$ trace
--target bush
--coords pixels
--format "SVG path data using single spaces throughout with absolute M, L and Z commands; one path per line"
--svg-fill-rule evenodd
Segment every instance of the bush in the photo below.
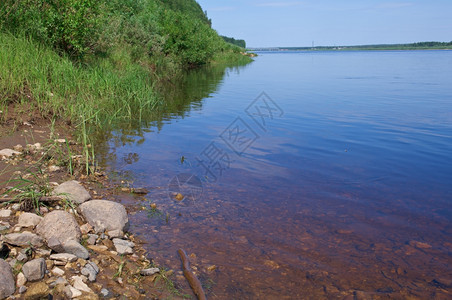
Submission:
M 21 31 L 57 48 L 67 53 L 72 57 L 81 57 L 93 49 L 97 35 L 98 18 L 100 1 L 94 0 L 25 0 L 18 1 L 14 0 L 2 0 L 0 7 L 1 20 L 3 27 L 13 32 Z

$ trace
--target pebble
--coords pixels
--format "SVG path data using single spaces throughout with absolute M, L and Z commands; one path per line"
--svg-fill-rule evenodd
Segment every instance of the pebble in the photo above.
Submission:
M 65 274 L 64 270 L 61 269 L 57 267 L 55 267 L 51 270 L 52 274 L 53 274 L 57 276 L 63 276 Z
M 144 269 L 140 271 L 140 275 L 145 276 L 150 276 L 160 272 L 159 268 L 147 268 L 149 269 Z
M 22 285 L 22 286 L 19 287 L 19 292 L 20 294 L 24 294 L 27 290 L 27 287 Z
M 109 295 L 110 293 L 108 289 L 104 288 L 102 290 L 101 288 L 100 294 L 104 297 L 110 296 Z
M 78 261 L 77 260 L 77 256 L 74 255 L 69 253 L 60 253 L 58 254 L 54 254 L 50 255 L 50 259 L 63 262 L 65 263 Z
M 26 284 L 27 280 L 25 277 L 25 275 L 21 272 L 19 273 L 18 274 L 16 280 L 16 285 L 18 286 L 22 286 Z
M 81 291 L 87 292 L 88 293 L 92 293 L 93 291 L 83 282 L 83 278 L 85 277 L 79 276 L 74 276 L 72 277 L 73 283 L 73 287 Z
M 0 218 L 7 218 L 11 216 L 12 211 L 9 209 L 3 209 L 1 210 L 0 211 Z

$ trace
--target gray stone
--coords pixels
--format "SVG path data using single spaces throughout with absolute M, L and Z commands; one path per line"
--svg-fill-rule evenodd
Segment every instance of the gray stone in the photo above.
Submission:
M 108 289 L 104 288 L 102 290 L 101 288 L 100 294 L 104 297 L 108 297 L 110 293 Z
M 25 253 L 21 252 L 17 255 L 17 258 L 16 256 L 17 261 L 22 262 L 26 262 L 28 260 L 28 256 Z
M 90 225 L 94 227 L 96 232 L 102 232 L 103 230 L 110 231 L 118 230 L 123 231 L 127 230 L 129 223 L 127 214 L 126 210 L 124 206 L 118 203 L 110 201 L 104 200 L 93 200 L 84 203 L 78 208 L 85 219 Z
M 16 285 L 18 286 L 22 286 L 26 284 L 27 280 L 25 277 L 25 276 L 21 271 L 17 276 L 16 281 Z
M 88 234 L 87 244 L 88 243 L 90 245 L 95 245 L 97 240 L 99 237 L 98 235 L 92 234 Z
M 36 247 L 40 247 L 44 244 L 42 238 L 37 235 L 27 231 L 24 232 L 20 233 L 14 233 L 8 234 L 4 236 L 4 241 L 9 244 L 17 246 L 27 246 L 31 245 Z
M 140 274 L 143 276 L 150 276 L 160 272 L 159 268 L 147 268 L 149 269 L 144 269 L 140 271 Z
M 52 237 L 57 239 L 63 244 L 70 240 L 74 240 L 79 241 L 81 236 L 80 228 L 73 215 L 72 215 L 64 211 L 57 210 L 59 211 L 54 211 L 46 215 L 36 228 L 36 232 L 41 236 L 45 238 L 46 241 L 49 241 Z
M 135 244 L 133 242 L 126 240 L 116 238 L 112 240 L 115 245 L 122 245 L 133 248 L 134 246 L 135 248 Z
M 45 259 L 41 258 L 40 258 L 32 260 L 26 263 L 22 266 L 22 271 L 26 277 L 27 281 L 35 281 L 39 280 L 43 278 L 46 272 L 46 264 Z
M 15 292 L 15 282 L 11 267 L 10 266 L 7 262 L 2 259 L 0 259 L 0 299 L 3 299 L 10 296 L 11 295 Z
M 0 158 L 2 159 L 6 158 L 10 158 L 14 155 L 20 155 L 20 152 L 10 149 L 7 148 L 5 149 L 0 150 Z
M 87 249 L 83 247 L 80 243 L 74 240 L 70 240 L 63 244 L 64 252 L 76 255 L 78 257 L 84 259 L 89 259 L 89 253 Z
M 65 287 L 64 290 L 65 295 L 70 299 L 78 297 L 82 295 L 82 292 L 75 288 L 69 285 Z
M 66 263 L 70 262 L 74 262 L 77 260 L 77 256 L 73 254 L 67 253 L 57 253 L 59 254 L 54 254 L 50 255 L 50 259 L 63 262 Z
M 27 291 L 27 287 L 25 286 L 20 286 L 19 289 L 19 293 L 22 294 L 23 294 Z
M 1 209 L 0 212 L 0 218 L 7 218 L 11 216 L 12 211 L 8 209 Z
M 134 243 L 133 243 L 129 241 L 118 239 L 113 239 L 113 242 L 117 252 L 121 255 L 126 254 L 133 254 L 133 249 L 131 248 L 135 246 Z
M 67 181 L 56 187 L 52 193 L 53 196 L 60 196 L 66 198 L 70 201 L 80 204 L 86 201 L 91 199 L 91 197 L 88 191 L 81 185 L 76 181 Z
M 80 276 L 74 276 L 72 277 L 73 283 L 73 287 L 81 291 L 83 291 L 89 293 L 93 293 L 93 292 L 83 281 L 82 277 Z
M 88 262 L 85 266 L 81 271 L 82 275 L 83 275 L 87 276 L 89 281 L 94 282 L 99 271 L 99 269 L 97 265 L 93 262 Z
M 123 234 L 122 230 L 117 229 L 117 230 L 108 231 L 107 233 L 108 235 L 111 239 L 116 238 L 122 238 L 124 236 L 124 232 Z
M 48 247 L 54 251 L 58 253 L 62 253 L 64 252 L 64 248 L 59 239 L 55 237 L 51 237 L 47 242 Z
M 18 223 L 17 225 L 23 227 L 34 227 L 38 225 L 42 220 L 43 218 L 35 214 L 26 212 L 24 213 L 23 213 L 19 216 Z

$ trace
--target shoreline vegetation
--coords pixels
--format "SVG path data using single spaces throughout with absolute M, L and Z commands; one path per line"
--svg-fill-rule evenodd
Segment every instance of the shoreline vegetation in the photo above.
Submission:
M 183 293 L 189 290 L 189 286 L 177 287 L 171 278 L 184 275 L 182 270 L 168 270 L 152 260 L 142 246 L 143 242 L 127 232 L 127 226 L 111 230 L 96 227 L 100 220 L 91 220 L 82 207 L 87 203 L 108 200 L 115 204 L 124 197 L 143 197 L 145 193 L 124 186 L 110 178 L 97 167 L 95 149 L 105 142 L 99 135 L 107 136 L 117 125 L 142 123 L 149 116 L 165 109 L 165 85 L 177 83 L 188 70 L 210 65 L 220 68 L 250 63 L 254 54 L 246 52 L 244 41 L 220 36 L 211 26 L 211 21 L 195 0 L 27 0 L 21 1 L 5 0 L 0 2 L 0 272 L 0 300 L 9 297 L 36 299 L 52 295 L 59 299 L 112 297 L 133 299 L 158 297 L 177 299 L 194 297 Z M 50 230 L 39 229 L 44 221 L 56 215 L 64 215 L 63 220 L 49 222 L 61 223 L 57 231 L 68 222 L 73 224 L 75 235 L 69 243 L 62 237 L 47 236 Z M 78 189 L 94 199 L 83 203 L 66 199 L 55 199 L 51 192 L 74 180 L 81 184 Z M 155 204 L 151 203 L 141 209 L 156 210 Z M 67 252 L 72 254 L 64 257 L 53 255 Z M 105 223 L 119 218 L 112 215 Z M 198 265 L 198 270 L 207 269 Z M 120 207 L 113 210 L 125 211 Z
M 8 110 L 19 107 L 23 111 L 37 110 L 45 118 L 54 119 L 61 118 L 74 125 L 82 137 L 84 130 L 93 127 L 105 129 L 117 123 L 140 118 L 148 111 L 158 110 L 162 100 L 156 87 L 159 82 L 171 81 L 186 70 L 209 64 L 222 63 L 248 63 L 252 61 L 245 49 L 227 42 L 210 26 L 211 21 L 195 0 L 176 0 L 167 1 L 155 0 L 127 1 L 117 0 L 105 1 L 91 0 L 26 0 L 22 1 L 7 0 L 0 2 L 0 110 L 4 112 L 0 120 L 5 123 Z
M 403 44 L 388 44 L 366 45 L 342 46 L 325 46 L 303 47 L 273 47 L 253 48 L 249 48 L 250 51 L 375 51 L 379 50 L 383 51 L 392 50 L 452 50 L 452 41 L 450 42 L 423 42 Z

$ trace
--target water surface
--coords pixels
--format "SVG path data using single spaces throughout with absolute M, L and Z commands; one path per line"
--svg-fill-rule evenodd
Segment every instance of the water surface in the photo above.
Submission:
M 225 69 L 220 67 L 196 70 L 168 88 L 166 109 L 138 127 L 118 130 L 110 143 L 109 168 L 129 177 L 135 186 L 151 189 L 146 201 L 126 204 L 149 207 L 150 202 L 156 203 L 161 214 L 144 210 L 131 216 L 132 230 L 149 243 L 145 246 L 156 260 L 177 271 L 181 269 L 176 250 L 183 247 L 190 255 L 198 275 L 207 287 L 209 299 L 258 299 L 343 298 L 350 295 L 398 298 L 413 297 L 446 299 L 452 292 L 452 84 L 452 51 L 388 51 L 354 52 L 262 52 L 253 63 L 246 66 Z M 187 178 L 182 174 L 190 174 L 201 181 L 190 181 L 178 190 L 174 180 Z M 174 200 L 174 191 L 184 193 L 183 201 Z M 189 288 L 180 275 L 174 278 L 182 287 Z

